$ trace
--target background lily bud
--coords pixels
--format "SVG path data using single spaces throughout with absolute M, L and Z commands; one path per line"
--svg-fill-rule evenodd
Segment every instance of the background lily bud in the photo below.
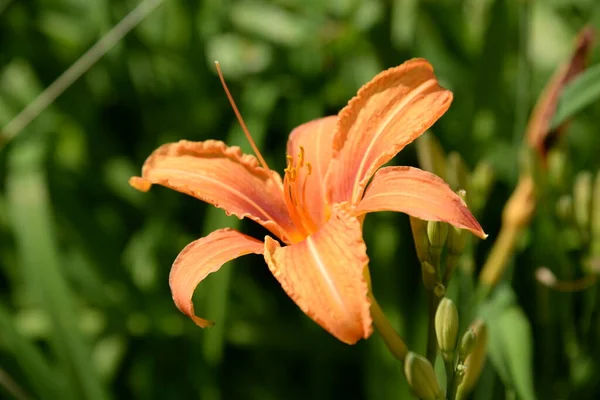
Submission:
M 420 166 L 424 170 L 431 172 L 446 180 L 446 164 L 445 155 L 441 145 L 435 136 L 429 132 L 425 132 L 415 143 L 416 143 L 417 154 Z
M 415 217 L 410 217 L 410 223 L 414 241 L 418 259 L 421 263 L 426 262 L 431 262 L 431 259 L 429 251 L 429 240 L 427 236 L 427 221 L 425 221 Z
M 591 253 L 592 257 L 600 257 L 600 170 L 596 175 L 593 188 L 592 200 L 591 223 Z
M 562 222 L 568 222 L 572 220 L 573 216 L 573 198 L 569 195 L 563 195 L 557 200 L 556 207 L 556 214 Z
M 558 188 L 564 188 L 566 184 L 567 180 L 566 178 L 567 174 L 567 161 L 568 163 L 566 152 L 559 148 L 553 148 L 548 154 L 547 160 L 548 166 L 548 180 L 553 187 Z
M 404 370 L 407 381 L 417 396 L 418 397 L 423 400 L 439 400 L 444 399 L 444 395 L 433 368 L 430 362 L 425 358 L 420 356 L 413 352 L 409 352 L 404 363 Z
M 445 360 L 448 361 L 453 358 L 456 347 L 459 325 L 459 320 L 458 311 L 453 301 L 447 298 L 443 298 L 440 302 L 435 315 L 435 331 L 439 347 Z
M 469 187 L 470 191 L 469 196 L 469 205 L 472 211 L 476 214 L 480 212 L 483 208 L 491 191 L 495 178 L 494 170 L 490 164 L 484 161 L 477 164 L 470 177 Z
M 438 262 L 444 247 L 448 234 L 449 229 L 448 224 L 443 222 L 437 221 L 429 221 L 427 224 L 427 235 L 429 242 L 430 247 L 429 248 L 431 257 L 435 265 Z
M 426 261 L 421 263 L 422 278 L 424 285 L 427 290 L 432 290 L 436 287 L 438 279 L 436 269 L 428 262 Z
M 463 363 L 467 356 L 468 356 L 472 353 L 475 347 L 476 343 L 476 339 L 477 337 L 475 331 L 471 328 L 469 328 L 462 337 L 459 346 L 458 345 L 459 351 L 459 363 Z
M 463 189 L 467 189 L 469 172 L 460 154 L 456 152 L 453 152 L 448 155 L 447 160 L 447 182 L 453 190 Z
M 470 327 L 474 332 L 476 336 L 475 345 L 471 354 L 467 356 L 464 363 L 465 369 L 465 373 L 457 391 L 457 399 L 465 399 L 474 387 L 483 369 L 486 357 L 486 351 L 488 338 L 487 327 L 485 323 L 482 319 L 478 319 Z
M 468 233 L 466 230 L 461 229 L 451 226 L 449 229 L 446 243 L 448 252 L 449 254 L 460 255 L 464 249 L 467 241 Z
M 577 174 L 573 188 L 574 216 L 578 227 L 585 236 L 588 233 L 590 224 L 590 218 L 592 195 L 592 174 L 588 171 L 582 171 Z

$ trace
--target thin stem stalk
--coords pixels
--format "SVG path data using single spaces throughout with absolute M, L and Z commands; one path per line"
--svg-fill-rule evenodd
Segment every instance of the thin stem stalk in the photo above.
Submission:
M 408 353 L 408 349 L 406 345 L 383 312 L 379 305 L 373 296 L 371 296 L 371 315 L 374 325 L 389 351 L 396 358 L 403 363 Z

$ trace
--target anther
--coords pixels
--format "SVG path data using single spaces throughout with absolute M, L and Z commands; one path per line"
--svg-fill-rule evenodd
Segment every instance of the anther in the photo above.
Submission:
M 303 146 L 300 146 L 300 151 L 298 156 L 299 160 L 299 166 L 300 168 L 304 166 L 304 151 L 305 151 Z

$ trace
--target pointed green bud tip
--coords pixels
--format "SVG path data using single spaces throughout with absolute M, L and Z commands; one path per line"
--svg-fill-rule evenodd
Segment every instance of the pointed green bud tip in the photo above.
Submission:
M 460 255 L 464 249 L 466 244 L 468 231 L 451 226 L 449 229 L 446 245 L 449 254 Z
M 494 171 L 492 165 L 488 162 L 483 161 L 477 164 L 471 176 L 471 184 L 472 190 L 481 194 L 486 195 L 490 189 L 493 183 L 494 179 Z
M 444 285 L 443 284 L 438 282 L 435 286 L 433 290 L 434 290 L 434 294 L 439 298 L 443 297 L 446 293 L 446 289 Z
M 434 325 L 439 347 L 445 359 L 447 358 L 451 359 L 453 357 L 457 342 L 459 323 L 458 311 L 453 301 L 447 298 L 443 298 L 440 303 L 436 311 Z
M 573 208 L 575 221 L 583 233 L 587 234 L 589 230 L 591 216 L 592 194 L 592 189 L 593 179 L 592 174 L 588 171 L 582 171 L 577 174 L 573 188 Z
M 487 349 L 488 336 L 486 324 L 482 319 L 478 319 L 472 323 L 469 329 L 474 331 L 475 335 L 475 344 L 471 352 L 466 358 L 464 362 L 464 375 L 458 389 L 458 398 L 465 398 L 469 392 L 471 392 L 479 378 L 480 375 L 485 364 Z
M 431 248 L 441 249 L 445 245 L 448 234 L 449 229 L 448 224 L 443 222 L 437 221 L 429 221 L 427 225 L 427 234 L 428 238 Z
M 558 148 L 554 148 L 548 153 L 547 160 L 548 180 L 553 186 L 558 188 L 563 187 L 566 181 L 567 173 L 567 169 L 568 161 L 566 152 L 563 150 Z
M 424 262 L 431 261 L 429 249 L 429 240 L 427 236 L 427 221 L 422 220 L 418 218 L 410 216 L 410 220 L 411 228 L 414 240 L 416 250 L 419 261 Z
M 459 153 L 455 152 L 451 152 L 447 158 L 447 183 L 454 189 L 467 187 L 468 181 L 469 173 L 468 169 Z
M 600 171 L 598 171 L 595 178 L 592 192 L 592 201 L 591 224 L 591 254 L 593 258 L 600 257 Z
M 557 200 L 556 207 L 556 214 L 560 220 L 564 222 L 568 222 L 572 220 L 573 214 L 573 198 L 569 195 L 563 195 Z
M 475 331 L 471 328 L 469 328 L 462 337 L 459 346 L 459 362 L 463 363 L 467 356 L 471 354 L 475 347 L 476 343 L 476 335 Z
M 417 397 L 423 400 L 440 400 L 444 399 L 444 394 L 438 381 L 432 365 L 427 359 L 413 352 L 409 352 L 405 359 L 404 366 L 404 370 L 407 381 L 415 393 Z
M 437 283 L 437 271 L 431 263 L 425 261 L 421 263 L 422 278 L 425 288 L 428 290 L 433 290 Z

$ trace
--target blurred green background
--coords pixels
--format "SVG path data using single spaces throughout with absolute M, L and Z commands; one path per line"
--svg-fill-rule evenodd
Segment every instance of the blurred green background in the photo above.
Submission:
M 414 57 L 425 57 L 433 64 L 443 86 L 454 92 L 454 105 L 432 130 L 446 151 L 458 151 L 471 169 L 484 159 L 493 166 L 497 180 L 480 220 L 490 238 L 477 249 L 476 266 L 480 267 L 498 231 L 502 207 L 516 183 L 521 142 L 530 111 L 550 75 L 571 53 L 576 33 L 588 23 L 600 31 L 600 2 L 593 0 L 442 0 L 438 1 L 398 0 L 166 0 L 12 140 L 0 135 L 0 398 L 81 399 L 329 399 L 334 398 L 411 399 L 400 364 L 390 356 L 377 334 L 353 347 L 340 343 L 307 318 L 283 292 L 260 256 L 248 256 L 227 265 L 200 285 L 194 300 L 198 314 L 216 321 L 216 327 L 202 331 L 174 307 L 167 283 L 171 262 L 187 243 L 225 225 L 261 238 L 266 232 L 253 223 L 240 221 L 187 196 L 159 187 L 144 195 L 126 184 L 154 148 L 169 141 L 218 139 L 251 152 L 216 76 L 213 61 L 218 60 L 249 128 L 271 167 L 284 170 L 286 136 L 295 126 L 315 118 L 336 113 L 374 74 Z M 0 0 L 0 128 L 13 118 L 139 2 L 129 0 Z M 524 237 L 503 285 L 511 287 L 531 326 L 532 380 L 538 398 L 593 398 L 600 390 L 598 329 L 573 359 L 562 355 L 564 326 L 547 323 L 547 309 L 541 309 L 534 273 L 552 240 L 532 231 Z M 407 216 L 381 212 L 367 217 L 365 231 L 375 295 L 411 349 L 424 354 L 426 330 L 424 295 Z M 594 104 L 574 119 L 565 139 L 570 171 L 598 170 L 600 104 Z M 488 361 L 474 399 L 505 398 L 505 376 Z M 418 165 L 414 144 L 394 159 L 397 164 Z M 576 295 L 574 310 L 596 302 Z M 597 44 L 592 50 L 590 64 L 600 62 Z M 600 327 L 597 309 L 591 308 L 592 322 Z

